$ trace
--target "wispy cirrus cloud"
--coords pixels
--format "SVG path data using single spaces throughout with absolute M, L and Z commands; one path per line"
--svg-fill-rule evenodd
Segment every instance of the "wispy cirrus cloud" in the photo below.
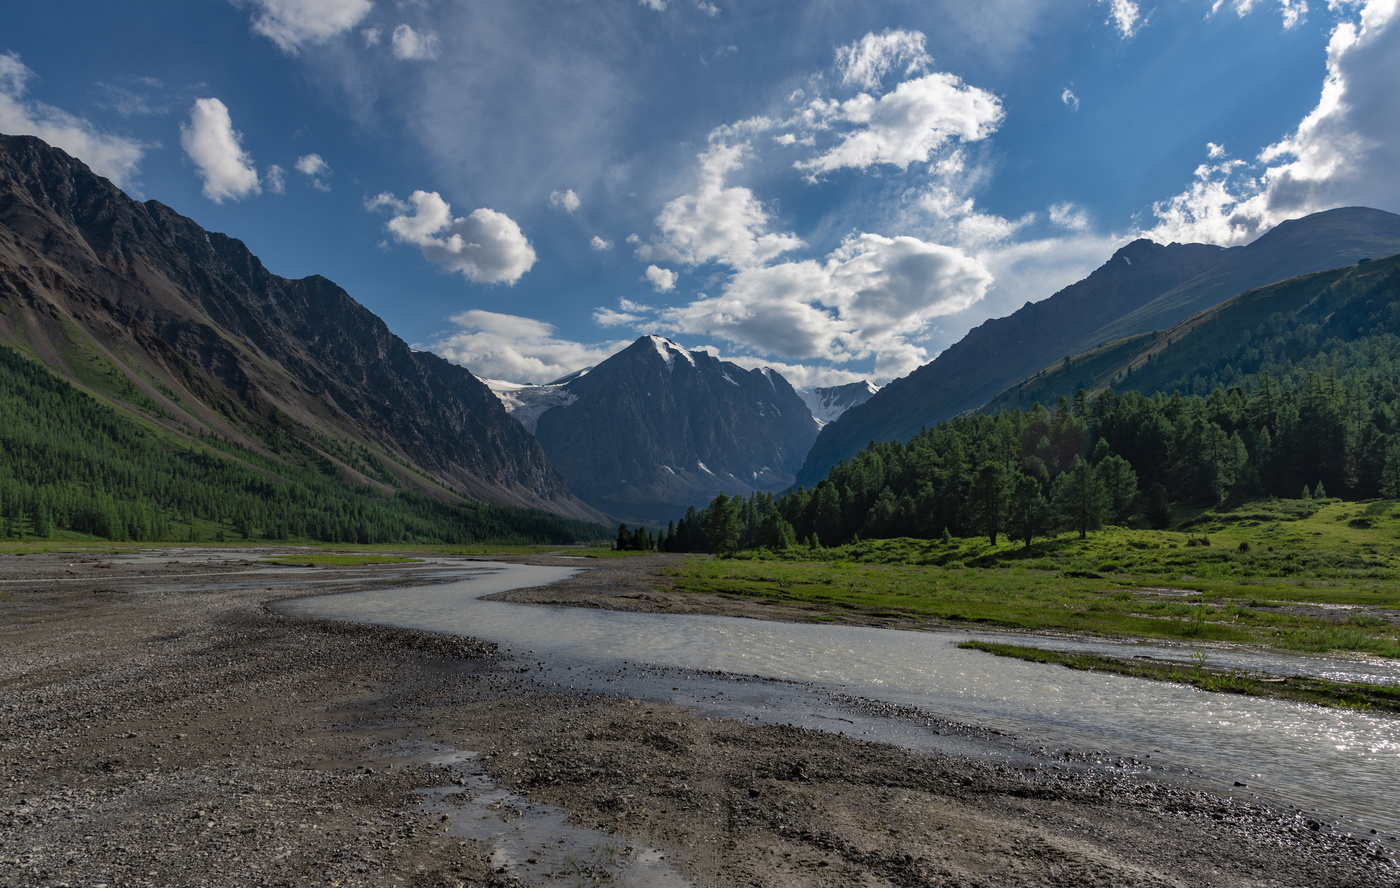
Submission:
M 922 70 L 933 61 L 925 50 L 926 37 L 923 33 L 901 29 L 889 29 L 879 34 L 869 33 L 854 43 L 837 48 L 836 65 L 842 84 L 876 92 L 881 90 L 883 80 L 889 71 L 902 68 L 904 76 L 910 76 Z
M 253 10 L 252 28 L 254 32 L 271 40 L 285 53 L 296 54 L 303 45 L 322 43 L 357 26 L 373 8 L 372 0 L 234 0 L 235 4 L 251 6 Z
M 394 57 L 400 60 L 413 61 L 437 59 L 441 52 L 441 42 L 436 32 L 428 30 L 417 30 L 408 24 L 404 23 L 396 26 L 391 37 L 391 50 Z
M 526 317 L 480 310 L 470 310 L 453 316 L 451 320 L 456 329 L 443 334 L 429 344 L 431 350 L 449 360 L 464 366 L 477 376 L 510 381 L 544 384 L 588 366 L 594 366 L 629 345 L 630 339 L 587 344 L 560 337 L 554 325 Z
M 1135 36 L 1145 23 L 1139 4 L 1133 0 L 1100 0 L 1100 4 L 1107 4 L 1109 8 L 1109 16 L 1106 22 L 1115 28 L 1123 39 L 1130 39 Z
M 96 172 L 124 188 L 134 188 L 142 159 L 150 146 L 140 141 L 106 131 L 89 121 L 56 107 L 34 100 L 28 96 L 28 84 L 38 76 L 22 62 L 18 53 L 0 53 L 0 131 L 10 134 L 36 136 L 80 159 Z
M 1290 30 L 1305 21 L 1309 10 L 1306 0 L 1277 0 L 1284 28 Z M 1243 18 L 1251 13 L 1259 3 L 1259 0 L 1231 0 L 1230 5 L 1239 17 Z M 1211 9 L 1212 16 L 1225 5 L 1226 0 L 1215 0 Z M 1329 7 L 1340 7 L 1348 4 L 1352 0 L 1328 0 Z

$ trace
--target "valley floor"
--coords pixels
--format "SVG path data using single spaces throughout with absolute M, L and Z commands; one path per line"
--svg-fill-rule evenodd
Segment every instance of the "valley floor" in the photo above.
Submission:
M 1400 886 L 1400 869 L 1390 857 L 1302 817 L 1116 773 L 1042 765 L 1019 770 L 963 758 L 923 754 L 827 733 L 706 718 L 676 706 L 556 692 L 531 684 L 524 667 L 480 642 L 406 631 L 289 619 L 269 613 L 264 604 L 281 597 L 414 583 L 405 565 L 294 567 L 167 549 L 145 563 L 99 555 L 0 555 L 0 885 L 413 886 L 522 884 L 490 859 L 489 846 L 452 834 L 452 815 L 418 813 L 418 789 L 444 786 L 449 774 L 401 752 L 434 743 L 482 753 L 472 769 L 516 795 L 513 804 L 547 803 L 568 811 L 572 823 L 614 835 L 610 854 L 651 847 L 692 884 L 721 886 L 1110 885 Z M 774 617 L 773 606 L 683 597 L 656 587 L 657 558 L 602 559 L 565 585 L 509 596 L 638 609 L 697 609 Z M 574 860 L 545 884 L 608 884 L 600 849 L 598 861 Z

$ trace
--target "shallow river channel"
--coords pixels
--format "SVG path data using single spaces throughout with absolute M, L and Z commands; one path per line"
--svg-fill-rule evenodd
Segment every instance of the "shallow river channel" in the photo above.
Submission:
M 1389 840 L 1400 834 L 1400 718 L 1196 690 L 1183 686 L 1021 662 L 955 647 L 960 640 L 998 636 L 972 632 L 925 632 L 689 615 L 649 614 L 481 601 L 481 595 L 554 583 L 578 572 L 573 568 L 477 562 L 451 570 L 448 583 L 282 601 L 276 608 L 291 615 L 358 621 L 458 634 L 496 643 L 531 669 L 536 683 L 689 705 L 714 715 L 836 731 L 916 748 L 1015 760 L 1039 746 L 1101 752 L 1100 761 L 1134 758 L 1151 774 L 1186 780 L 1214 792 L 1299 808 L 1359 836 Z M 1209 664 L 1400 684 L 1400 666 L 1383 661 L 1297 657 L 1211 648 Z M 1190 650 L 1097 641 L 1047 641 L 1047 645 L 1128 656 L 1143 654 L 1189 660 Z M 938 728 L 941 718 L 1010 735 L 992 741 Z M 884 717 L 879 706 L 857 705 L 852 698 L 899 706 L 901 717 Z M 911 707 L 936 720 L 908 717 Z M 444 564 L 424 571 L 441 578 Z

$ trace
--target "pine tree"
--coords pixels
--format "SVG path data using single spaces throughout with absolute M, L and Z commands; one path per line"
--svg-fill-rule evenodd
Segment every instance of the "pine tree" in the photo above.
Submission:
M 1108 455 L 1094 468 L 1104 486 L 1108 502 L 1108 516 L 1114 523 L 1126 524 L 1133 510 L 1132 508 L 1137 494 L 1137 477 L 1130 463 L 1125 459 L 1116 455 Z
M 725 554 L 733 551 L 738 547 L 740 531 L 738 515 L 732 499 L 721 492 L 711 503 L 708 510 L 709 514 L 706 530 L 709 542 L 708 551 L 712 554 Z
M 1031 546 L 1034 537 L 1044 535 L 1051 523 L 1051 517 L 1049 505 L 1042 492 L 1039 482 L 1032 475 L 1020 474 L 1015 480 L 1011 493 L 1008 526 L 1011 534 L 1022 541 L 1027 549 Z
M 760 526 L 758 534 L 759 545 L 774 550 L 785 550 L 796 545 L 797 541 L 795 532 L 791 524 L 777 511 L 772 511 L 765 516 Z
M 1107 502 L 1103 484 L 1090 464 L 1077 458 L 1073 468 L 1059 476 L 1052 487 L 1052 498 L 1063 522 L 1068 527 L 1078 532 L 1080 539 L 1086 539 L 1088 531 L 1098 529 L 1102 521 Z
M 971 511 L 976 524 L 988 537 L 991 545 L 997 545 L 997 537 L 1006 522 L 1009 494 L 1007 475 L 1004 465 L 989 461 L 979 468 L 972 491 Z

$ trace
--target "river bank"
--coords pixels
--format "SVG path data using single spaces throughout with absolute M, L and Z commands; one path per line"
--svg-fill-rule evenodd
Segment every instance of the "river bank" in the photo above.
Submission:
M 429 582 L 431 570 L 403 565 L 292 567 L 168 552 L 153 559 L 65 555 L 9 556 L 0 566 L 0 885 L 516 885 L 486 844 L 452 835 L 451 821 L 418 813 L 416 790 L 445 785 L 445 772 L 394 752 L 409 744 L 438 744 L 481 753 L 473 767 L 519 798 L 561 807 L 577 824 L 615 835 L 625 848 L 655 848 L 688 881 L 706 885 L 1178 885 L 1400 885 L 1394 861 L 1303 816 L 1050 758 L 1025 768 L 907 750 L 827 733 L 701 717 L 686 707 L 543 688 L 530 680 L 530 665 L 476 642 L 408 631 L 299 620 L 270 614 L 264 604 L 282 597 Z M 539 594 L 547 598 L 594 586 L 624 608 L 767 607 L 745 602 L 671 601 L 644 558 L 610 561 Z

